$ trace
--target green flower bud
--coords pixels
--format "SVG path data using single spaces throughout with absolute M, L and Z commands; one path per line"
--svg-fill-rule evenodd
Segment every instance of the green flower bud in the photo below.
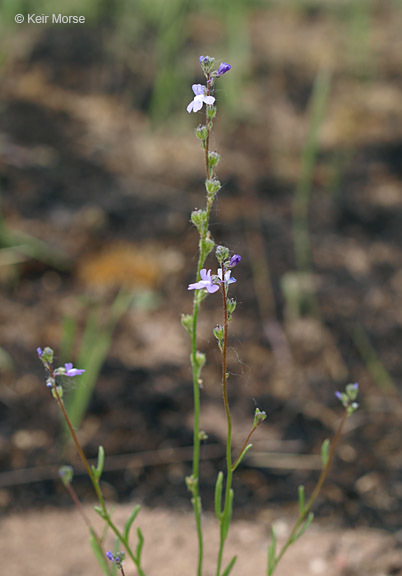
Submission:
M 201 250 L 203 257 L 204 261 L 205 260 L 207 256 L 211 253 L 215 246 L 215 244 L 213 240 L 210 236 L 211 235 L 207 235 L 207 237 L 202 242 Z
M 224 341 L 224 327 L 221 325 L 217 325 L 213 330 L 213 334 L 217 340 L 219 348 L 222 352 Z
M 215 118 L 217 110 L 216 106 L 212 105 L 213 106 L 207 106 L 207 117 L 209 121 L 213 120 Z
M 197 209 L 199 210 L 194 210 L 191 214 L 191 220 L 192 222 L 196 227 L 199 232 L 201 232 L 207 220 L 207 215 L 205 210 Z
M 203 71 L 205 74 L 209 74 L 213 68 L 215 63 L 215 58 L 207 56 L 200 56 L 200 61 L 201 67 Z
M 192 335 L 193 325 L 193 316 L 188 314 L 182 314 L 181 318 L 181 322 L 186 331 L 190 334 L 190 337 Z
M 216 166 L 219 162 L 221 157 L 220 154 L 215 151 L 211 152 L 209 152 L 208 157 L 208 161 L 210 169 L 211 169 Z
M 51 389 L 53 397 L 56 399 L 62 399 L 63 397 L 63 390 L 62 386 L 58 385 L 55 387 L 57 388 L 53 387 Z
M 72 467 L 68 465 L 66 465 L 59 468 L 59 475 L 64 485 L 67 486 L 71 484 L 73 479 L 74 473 L 74 471 Z
M 196 365 L 199 372 L 201 372 L 202 369 L 206 362 L 206 356 L 205 354 L 198 351 L 196 353 Z
M 225 260 L 228 259 L 229 254 L 229 250 L 227 247 L 220 245 L 218 245 L 216 249 L 216 257 L 219 263 L 221 263 Z
M 209 197 L 214 198 L 215 196 L 221 188 L 221 184 L 219 180 L 218 180 L 214 178 L 212 179 L 207 179 L 205 183 L 205 186 Z
M 195 130 L 196 137 L 202 141 L 206 141 L 206 140 L 208 136 L 208 130 L 206 126 L 204 125 L 199 125 Z
M 266 411 L 260 411 L 259 408 L 256 408 L 254 416 L 253 427 L 256 428 L 259 424 L 265 420 L 267 416 L 265 412 Z

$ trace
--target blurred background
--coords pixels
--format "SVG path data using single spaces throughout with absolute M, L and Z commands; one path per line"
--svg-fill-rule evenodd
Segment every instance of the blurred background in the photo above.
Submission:
M 318 477 L 321 441 L 333 435 L 343 410 L 333 393 L 349 382 L 360 382 L 362 408 L 350 421 L 316 511 L 322 520 L 338 526 L 370 526 L 398 532 L 402 509 L 402 426 L 401 422 L 402 330 L 402 4 L 399 0 L 333 1 L 205 0 L 63 1 L 2 0 L 0 17 L 0 509 L 5 512 L 71 503 L 56 475 L 60 465 L 71 462 L 76 468 L 76 489 L 84 501 L 93 497 L 50 394 L 35 349 L 49 345 L 55 349 L 58 364 L 71 361 L 88 372 L 65 386 L 65 399 L 88 458 L 95 458 L 99 443 L 106 449 L 105 490 L 111 500 L 191 508 L 183 477 L 191 472 L 192 392 L 188 339 L 180 323 L 180 313 L 191 313 L 192 295 L 186 290 L 196 271 L 197 232 L 189 221 L 192 208 L 204 206 L 203 157 L 193 132 L 203 115 L 188 115 L 185 108 L 192 98 L 191 84 L 203 81 L 198 56 L 209 55 L 233 67 L 217 84 L 218 113 L 212 144 L 223 156 L 217 172 L 223 186 L 212 215 L 211 228 L 215 241 L 242 255 L 232 292 L 239 304 L 231 326 L 230 395 L 234 425 L 234 453 L 242 446 L 257 406 L 269 414 L 235 479 L 236 518 L 258 515 L 267 520 L 293 508 L 298 484 L 303 483 L 309 493 Z M 209 510 L 217 471 L 223 467 L 225 428 L 219 377 L 219 355 L 211 330 L 221 319 L 220 301 L 211 295 L 201 309 L 199 348 L 208 354 L 202 393 L 202 427 L 209 436 L 202 449 L 201 489 L 205 508 Z M 59 14 L 85 16 L 85 24 L 15 24 L 15 14 Z

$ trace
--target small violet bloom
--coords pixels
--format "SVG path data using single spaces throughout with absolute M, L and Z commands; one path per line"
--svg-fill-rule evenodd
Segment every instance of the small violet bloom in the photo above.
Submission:
M 188 114 L 192 112 L 197 112 L 202 109 L 203 103 L 211 105 L 215 102 L 215 98 L 212 96 L 207 96 L 205 93 L 206 89 L 203 85 L 199 84 L 193 84 L 192 88 L 194 95 L 195 95 L 193 101 L 188 104 L 187 109 Z
M 229 270 L 225 272 L 224 279 L 225 285 L 231 284 L 237 281 L 236 280 L 236 279 L 232 277 L 231 276 L 231 271 Z M 222 270 L 220 267 L 218 270 L 218 276 L 221 281 L 223 280 L 222 275 Z
M 200 272 L 201 279 L 199 282 L 188 285 L 188 290 L 199 289 L 206 289 L 209 293 L 213 293 L 219 290 L 219 285 L 213 282 L 211 275 L 211 270 L 202 269 Z
M 43 352 L 41 348 L 39 346 L 36 351 L 39 359 L 41 359 Z
M 222 62 L 219 67 L 217 71 L 217 77 L 221 76 L 227 72 L 231 69 L 231 65 L 224 62 Z
M 64 375 L 68 377 L 72 377 L 83 374 L 85 371 L 86 370 L 73 368 L 73 364 L 71 363 L 66 363 L 65 366 L 65 370 L 66 370 Z
M 229 266 L 231 267 L 235 267 L 236 266 L 240 263 L 241 259 L 241 256 L 237 254 L 234 254 L 230 260 Z

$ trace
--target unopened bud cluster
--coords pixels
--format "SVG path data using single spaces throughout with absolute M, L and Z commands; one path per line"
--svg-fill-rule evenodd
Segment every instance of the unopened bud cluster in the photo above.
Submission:
M 337 398 L 341 401 L 344 407 L 347 411 L 347 414 L 350 415 L 354 413 L 358 409 L 359 405 L 356 401 L 359 391 L 359 386 L 357 382 L 355 383 L 347 384 L 344 392 L 337 391 L 335 394 Z

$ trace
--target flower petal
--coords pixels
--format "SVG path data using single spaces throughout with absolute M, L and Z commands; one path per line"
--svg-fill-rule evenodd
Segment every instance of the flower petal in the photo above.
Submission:
M 194 84 L 193 86 L 192 84 L 192 89 L 195 96 L 204 95 L 204 86 L 200 84 Z
M 194 99 L 193 104 L 193 111 L 195 112 L 197 112 L 202 109 L 203 103 L 202 97 L 198 96 L 197 95 Z
M 204 96 L 203 99 L 204 102 L 209 105 L 213 105 L 215 101 L 215 97 L 211 96 Z

